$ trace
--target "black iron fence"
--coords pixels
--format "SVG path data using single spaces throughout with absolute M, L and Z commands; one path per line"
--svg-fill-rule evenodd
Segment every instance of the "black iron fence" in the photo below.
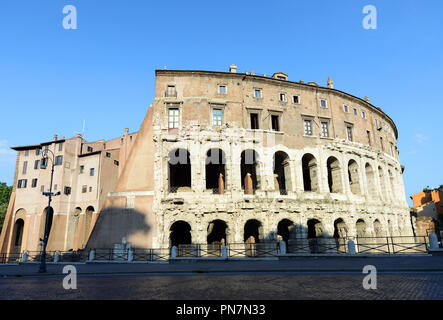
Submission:
M 335 254 L 348 253 L 348 248 L 347 239 L 343 238 L 337 238 L 329 237 L 327 238 L 308 238 L 292 239 L 288 240 L 287 249 L 287 253 L 294 254 Z
M 357 253 L 362 254 L 366 253 L 367 254 L 423 254 L 427 253 L 429 247 L 429 243 L 428 238 L 424 236 L 420 237 L 416 236 L 405 237 L 399 236 L 401 237 L 357 237 L 355 241 Z
M 348 241 L 354 240 L 356 254 L 427 254 L 429 247 L 428 237 L 399 237 L 386 237 L 322 238 L 289 239 L 286 245 L 286 253 L 291 254 L 349 254 Z M 262 243 L 234 243 L 228 244 L 224 247 L 220 244 L 201 244 L 179 245 L 177 249 L 177 258 L 266 258 L 277 257 L 281 254 L 279 242 L 264 242 Z M 144 261 L 148 262 L 159 261 L 169 261 L 171 254 L 171 248 L 149 249 L 133 248 L 129 249 L 94 249 L 94 261 Z M 58 252 L 58 262 L 87 262 L 92 251 L 70 251 L 68 252 Z M 0 253 L 0 264 L 13 263 L 22 263 L 24 253 Z M 40 262 L 41 251 L 31 251 L 26 253 L 26 262 Z M 46 255 L 46 262 L 53 262 L 57 251 L 48 251 Z

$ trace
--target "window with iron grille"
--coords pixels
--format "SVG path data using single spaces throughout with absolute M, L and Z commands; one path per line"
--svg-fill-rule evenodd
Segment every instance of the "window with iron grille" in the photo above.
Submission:
M 304 120 L 304 134 L 308 136 L 312 136 L 312 121 L 310 120 Z
M 220 85 L 219 88 L 219 94 L 226 94 L 227 92 L 227 87 L 224 85 Z

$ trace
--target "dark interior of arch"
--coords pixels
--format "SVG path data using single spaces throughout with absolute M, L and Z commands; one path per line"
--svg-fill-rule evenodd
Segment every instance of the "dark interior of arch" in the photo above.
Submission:
M 170 232 L 171 230 L 170 237 L 170 243 L 171 247 L 173 246 L 177 246 L 184 244 L 191 244 L 192 242 L 191 232 L 191 228 L 189 224 L 187 222 L 181 221 L 176 221 L 171 227 Z
M 227 224 L 223 221 L 219 220 L 215 220 L 209 224 L 208 229 L 207 243 L 210 244 L 226 244 L 227 242 L 226 234 L 227 228 Z
M 257 163 L 257 159 L 258 157 L 256 152 L 252 150 L 244 150 L 246 151 L 242 152 L 241 159 L 241 179 L 242 187 L 244 190 L 245 186 L 245 185 L 244 181 L 247 174 L 251 174 L 252 183 L 253 185 L 253 189 L 257 189 L 258 183 L 256 169 Z
M 206 189 L 214 189 L 219 188 L 219 177 L 221 173 L 223 176 L 223 180 L 225 183 L 225 166 L 226 162 L 225 155 L 223 151 L 219 149 L 211 149 L 207 152 L 206 165 Z
M 251 236 L 252 237 L 254 238 L 254 242 L 257 243 L 260 241 L 260 232 L 261 224 L 259 221 L 255 220 L 250 220 L 245 224 L 244 231 L 244 242 L 246 242 L 250 241 Z
M 190 155 L 188 151 L 183 149 L 177 149 L 169 153 L 169 183 L 171 188 L 187 187 L 191 187 L 191 168 Z

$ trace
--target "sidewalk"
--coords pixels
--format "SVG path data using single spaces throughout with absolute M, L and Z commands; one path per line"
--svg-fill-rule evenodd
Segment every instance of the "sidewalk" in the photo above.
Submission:
M 216 261 L 156 263 L 69 263 L 76 266 L 78 274 L 83 275 L 108 274 L 172 274 L 193 273 L 197 274 L 206 273 L 239 273 L 248 272 L 252 273 L 263 272 L 275 273 L 286 272 L 362 272 L 364 265 L 374 265 L 379 272 L 413 271 L 417 272 L 436 271 L 443 271 L 443 256 L 428 256 L 388 257 L 384 256 L 372 257 L 362 257 L 347 259 L 332 257 L 301 257 L 287 260 L 259 261 Z M 47 273 L 43 275 L 38 273 L 39 263 L 18 265 L 0 265 L 0 277 L 45 276 L 62 275 L 63 267 L 70 264 L 47 264 Z

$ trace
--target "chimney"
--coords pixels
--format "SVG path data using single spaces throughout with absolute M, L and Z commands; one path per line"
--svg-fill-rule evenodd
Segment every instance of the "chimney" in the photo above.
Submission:
M 249 71 L 246 70 L 245 73 L 247 75 L 249 75 Z
M 231 64 L 230 69 L 229 69 L 231 73 L 237 73 L 237 66 L 235 64 Z
M 57 141 L 58 139 L 58 137 L 56 133 L 53 137 L 53 141 Z
M 334 88 L 333 82 L 331 78 L 329 77 L 328 76 L 328 80 L 327 84 L 328 88 Z
M 370 100 L 366 95 L 364 98 L 364 102 L 365 101 L 369 103 L 370 101 Z
M 255 75 L 255 71 L 252 70 L 251 73 L 251 75 Z
M 126 137 L 129 133 L 129 128 L 125 128 L 125 135 Z
M 304 80 L 302 80 L 298 81 L 302 84 L 304 84 Z

